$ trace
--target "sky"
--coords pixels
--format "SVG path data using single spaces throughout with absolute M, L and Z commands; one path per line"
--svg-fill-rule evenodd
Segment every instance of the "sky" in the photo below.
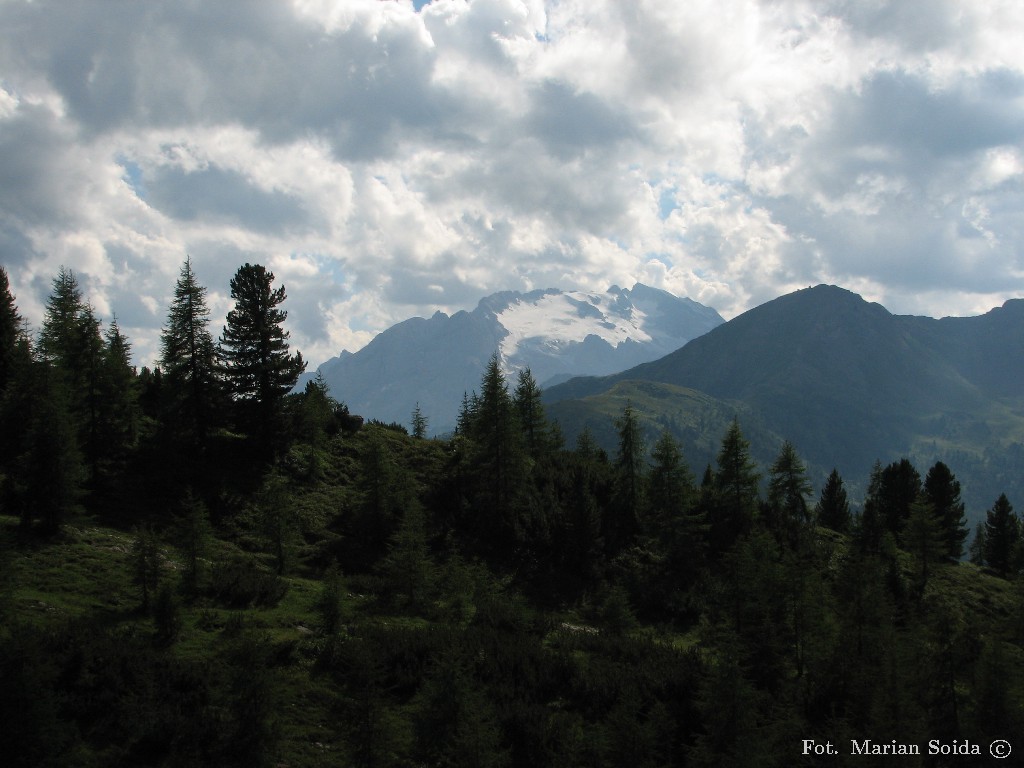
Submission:
M 71 268 L 100 318 L 117 317 L 140 365 L 154 364 L 173 289 L 187 254 L 208 295 L 215 337 L 231 304 L 229 279 L 243 262 L 264 264 L 286 288 L 290 342 L 314 366 L 409 317 L 469 309 L 490 292 L 544 288 L 595 291 L 642 282 L 712 306 L 728 318 L 794 289 L 836 283 L 901 314 L 976 315 L 1024 293 L 1024 4 L 1016 0 L 631 0 L 310 0 L 247 2 L 240 0 L 0 0 L 0 256 L 22 315 L 37 329 L 59 267 Z

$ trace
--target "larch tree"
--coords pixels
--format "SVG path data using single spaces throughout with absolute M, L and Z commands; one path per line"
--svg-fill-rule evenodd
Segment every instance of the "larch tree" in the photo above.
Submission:
M 276 440 L 284 397 L 295 385 L 306 364 L 300 353 L 291 353 L 288 346 L 289 333 L 282 327 L 288 313 L 279 307 L 286 298 L 285 287 L 273 288 L 274 275 L 263 266 L 247 264 L 239 268 L 230 282 L 231 298 L 235 300 L 235 306 L 228 314 L 220 342 L 223 370 L 230 394 L 241 408 L 242 423 L 251 436 L 257 437 L 263 446 L 272 446 Z
M 199 446 L 204 445 L 215 415 L 219 392 L 216 349 L 209 327 L 209 312 L 206 302 L 206 289 L 197 282 L 190 259 L 186 258 L 176 283 L 166 325 L 161 334 L 161 362 L 163 388 L 170 393 L 169 423 L 174 424 Z

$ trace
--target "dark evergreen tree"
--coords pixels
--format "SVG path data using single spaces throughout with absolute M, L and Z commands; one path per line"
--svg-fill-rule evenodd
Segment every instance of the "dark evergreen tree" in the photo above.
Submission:
M 919 565 L 919 589 L 923 590 L 929 578 L 931 564 L 944 558 L 948 552 L 948 541 L 934 507 L 923 492 L 912 505 L 902 533 L 903 546 L 914 555 Z
M 32 394 L 26 401 L 30 414 L 25 452 L 21 458 L 24 493 L 21 506 L 23 524 L 37 519 L 43 532 L 51 534 L 57 532 L 65 520 L 77 507 L 82 495 L 83 467 L 76 434 L 63 381 L 47 363 L 37 363 L 32 366 L 34 374 L 31 378 Z
M 672 526 L 673 522 L 685 513 L 692 505 L 695 492 L 694 480 L 683 458 L 682 451 L 678 443 L 666 429 L 654 445 L 651 453 L 652 465 L 648 475 L 646 524 L 652 534 L 657 535 L 668 531 Z
M 758 504 L 758 485 L 760 477 L 749 451 L 749 442 L 743 437 L 738 420 L 734 419 L 727 431 L 717 458 L 717 471 L 714 475 L 716 504 L 710 524 L 711 543 L 714 551 L 723 552 L 730 547 L 743 532 L 749 529 L 755 517 Z
M 291 354 L 287 341 L 290 334 L 282 327 L 288 313 L 278 307 L 286 298 L 285 287 L 272 289 L 273 274 L 260 265 L 245 264 L 238 269 L 230 284 L 235 306 L 228 314 L 220 345 L 224 373 L 231 395 L 241 408 L 243 426 L 265 446 L 280 442 L 279 433 L 281 409 L 284 397 L 295 385 L 306 364 L 299 353 Z
M 819 524 L 827 528 L 843 533 L 849 531 L 851 523 L 851 515 L 847 495 L 842 478 L 837 469 L 834 468 L 827 479 L 816 507 L 815 512 Z
M 190 259 L 186 258 L 176 283 L 166 325 L 161 334 L 161 378 L 167 385 L 162 389 L 169 394 L 169 407 L 168 422 L 188 439 L 200 446 L 205 445 L 208 434 L 217 417 L 220 391 L 217 369 L 217 352 L 209 327 L 209 312 L 206 302 L 206 288 L 199 284 L 193 271 Z
M 888 465 L 882 470 L 878 492 L 878 500 L 880 516 L 886 530 L 898 537 L 903 529 L 910 512 L 911 505 L 916 501 L 922 489 L 920 475 L 908 459 L 903 458 Z
M 309 449 L 309 458 L 307 470 L 309 477 L 315 479 L 320 472 L 319 453 L 325 442 L 340 404 L 330 396 L 328 385 L 321 372 L 318 371 L 315 377 L 306 384 L 299 406 L 300 432 Z
M 1005 494 L 1001 494 L 988 512 L 985 524 L 984 547 L 985 563 L 1004 578 L 1012 573 L 1020 540 L 1020 522 Z
M 0 396 L 2 396 L 12 376 L 19 339 L 22 320 L 18 312 L 14 297 L 10 290 L 8 275 L 6 269 L 0 266 Z
M 541 459 L 554 448 L 550 425 L 548 424 L 541 398 L 541 390 L 532 375 L 530 368 L 525 368 L 518 373 L 517 383 L 513 396 L 513 402 L 523 434 L 526 450 L 535 461 Z
M 419 612 L 427 608 L 432 597 L 437 579 L 437 570 L 430 555 L 427 537 L 425 516 L 419 504 L 414 502 L 405 510 L 400 523 L 389 544 L 388 552 L 380 564 L 379 571 L 383 581 L 386 596 L 394 606 Z
M 767 507 L 768 526 L 780 542 L 785 542 L 795 548 L 801 538 L 801 532 L 808 531 L 811 521 L 811 517 L 807 499 L 812 492 L 812 487 L 806 477 L 806 470 L 794 447 L 789 441 L 785 441 L 769 473 Z
M 614 421 L 618 437 L 618 449 L 613 465 L 615 473 L 615 495 L 609 518 L 606 522 L 605 535 L 606 542 L 613 552 L 625 547 L 640 530 L 645 493 L 645 476 L 647 453 L 639 418 L 631 405 L 627 404 L 621 416 Z
M 882 478 L 882 467 L 880 461 L 876 460 L 872 469 L 864 502 L 862 513 L 856 521 L 855 530 L 855 537 L 861 552 L 876 552 L 879 548 L 885 527 L 882 515 L 882 506 L 880 497 Z
M 79 388 L 78 378 L 82 369 L 79 357 L 82 326 L 82 316 L 86 306 L 76 277 L 72 271 L 61 267 L 58 276 L 54 279 L 51 293 L 47 300 L 44 320 L 38 343 L 38 350 L 42 359 L 51 364 L 66 377 L 70 392 L 75 393 Z
M 417 439 L 425 439 L 427 436 L 428 420 L 423 414 L 420 408 L 419 402 L 417 402 L 413 411 L 411 424 L 412 428 L 412 436 Z
M 470 403 L 468 435 L 471 443 L 470 461 L 474 507 L 487 538 L 505 547 L 520 545 L 529 538 L 532 523 L 529 505 L 527 456 L 518 417 L 496 354 L 491 356 L 482 379 L 480 395 Z
M 182 577 L 184 590 L 192 596 L 200 591 L 204 580 L 206 559 L 213 533 L 207 508 L 203 501 L 195 496 L 191 488 L 186 488 L 185 494 L 181 502 L 177 523 L 177 538 L 184 562 Z
M 931 467 L 926 476 L 923 488 L 924 498 L 933 507 L 941 534 L 944 540 L 946 557 L 957 561 L 963 554 L 963 547 L 969 531 L 966 523 L 964 503 L 961 498 L 961 488 L 959 482 L 949 468 L 941 460 Z

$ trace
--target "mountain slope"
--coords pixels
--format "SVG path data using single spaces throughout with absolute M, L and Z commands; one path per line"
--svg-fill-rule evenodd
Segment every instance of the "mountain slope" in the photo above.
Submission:
M 417 402 L 435 434 L 453 429 L 462 393 L 476 390 L 489 357 L 498 351 L 505 372 L 511 375 L 527 366 L 541 385 L 575 375 L 606 374 L 659 358 L 723 322 L 713 309 L 638 283 L 632 290 L 613 287 L 606 293 L 565 292 L 552 289 L 527 293 L 505 292 L 485 297 L 472 312 L 436 313 L 430 319 L 411 318 L 383 332 L 357 353 L 344 353 L 319 367 L 335 397 L 345 402 L 352 412 L 380 420 L 407 423 Z
M 981 317 L 932 319 L 894 315 L 846 290 L 832 286 L 819 286 L 784 296 L 744 313 L 665 357 L 609 377 L 572 380 L 544 393 L 555 417 L 567 410 L 559 401 L 599 396 L 627 380 L 657 382 L 700 391 L 714 398 L 739 404 L 758 416 L 767 431 L 789 438 L 809 462 L 825 471 L 835 465 L 857 476 L 866 475 L 875 459 L 890 460 L 901 455 L 960 455 L 964 466 L 982 461 L 987 449 L 1024 440 L 1024 418 L 1019 407 L 1024 401 L 1024 349 L 1024 302 L 1013 301 Z M 562 427 L 569 436 L 575 431 L 571 420 Z

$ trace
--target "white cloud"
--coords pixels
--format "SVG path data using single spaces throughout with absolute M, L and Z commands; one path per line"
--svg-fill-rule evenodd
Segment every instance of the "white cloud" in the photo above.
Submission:
M 170 1 L 110 7 L 100 0 L 63 3 L 0 4 L 0 246 L 22 309 L 37 324 L 50 280 L 62 262 L 76 270 L 102 314 L 117 312 L 142 362 L 151 362 L 179 266 L 188 252 L 220 318 L 229 306 L 227 280 L 244 260 L 265 263 L 288 288 L 293 342 L 313 363 L 366 342 L 374 332 L 411 315 L 463 309 L 493 290 L 542 287 L 594 290 L 639 279 L 689 295 L 730 315 L 792 288 L 824 281 L 841 283 L 897 310 L 949 314 L 980 310 L 1024 291 L 1021 153 L 1024 136 L 1024 8 L 1014 2 L 735 0 L 680 3 L 670 0 L 435 0 L 417 12 L 410 2 L 300 0 L 250 5 Z

